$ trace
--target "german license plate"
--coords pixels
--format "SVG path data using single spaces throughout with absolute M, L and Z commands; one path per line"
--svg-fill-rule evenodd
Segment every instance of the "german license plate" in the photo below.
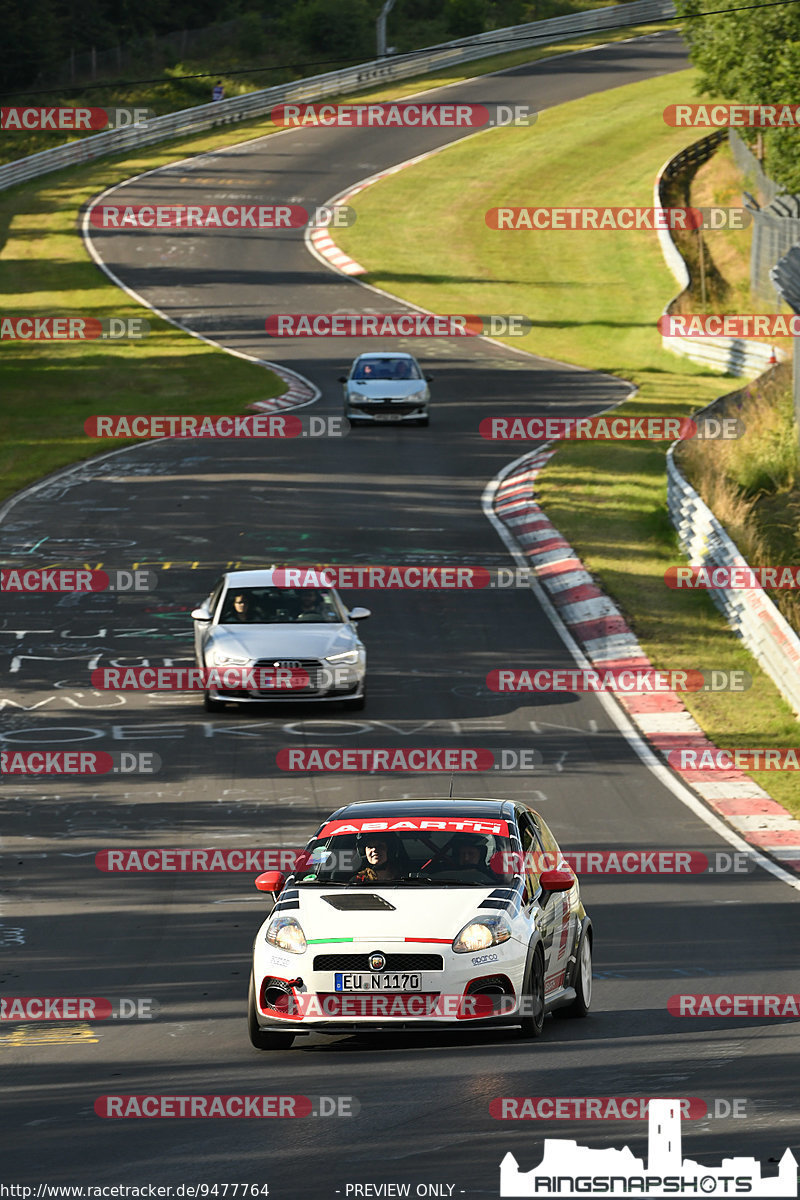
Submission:
M 421 975 L 417 973 L 383 972 L 379 973 L 369 973 L 363 972 L 349 973 L 335 972 L 335 992 L 404 992 L 421 990 Z
M 392 413 L 373 413 L 373 419 L 379 422 L 390 422 L 396 420 L 396 416 Z

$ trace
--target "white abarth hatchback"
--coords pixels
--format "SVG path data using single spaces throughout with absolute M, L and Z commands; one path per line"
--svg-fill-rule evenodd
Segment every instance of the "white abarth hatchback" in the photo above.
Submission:
M 255 886 L 276 896 L 275 906 L 255 937 L 247 1023 L 252 1044 L 262 1050 L 288 1048 L 298 1034 L 358 1032 L 486 1022 L 518 1025 L 527 1037 L 540 1036 L 547 1011 L 560 1009 L 582 1017 L 590 1011 L 592 981 L 592 926 L 581 902 L 579 884 L 542 817 L 524 803 L 493 799 L 427 799 L 355 803 L 335 811 L 317 830 L 288 879 L 275 870 L 259 876 Z

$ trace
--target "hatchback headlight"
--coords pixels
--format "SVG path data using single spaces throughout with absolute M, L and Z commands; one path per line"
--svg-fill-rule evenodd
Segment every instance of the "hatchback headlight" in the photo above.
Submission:
M 505 942 L 511 937 L 511 929 L 505 917 L 499 914 L 475 920 L 464 926 L 451 944 L 455 953 L 469 953 L 487 949 L 492 946 Z
M 332 663 L 355 664 L 358 660 L 358 652 L 355 648 L 347 651 L 326 656 L 326 661 Z
M 271 921 L 265 934 L 267 942 L 282 950 L 297 954 L 303 954 L 307 948 L 307 942 L 301 926 L 293 917 L 280 916 Z

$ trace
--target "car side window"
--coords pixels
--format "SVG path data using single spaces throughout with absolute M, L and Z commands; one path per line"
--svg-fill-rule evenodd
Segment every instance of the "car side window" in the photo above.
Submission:
M 539 837 L 547 854 L 547 867 L 550 869 L 557 869 L 561 854 L 558 844 L 552 833 L 540 815 L 534 821 Z
M 208 599 L 207 604 L 210 614 L 214 615 L 225 581 L 223 577 L 218 580 Z
M 524 857 L 524 871 L 526 887 L 526 902 L 530 902 L 539 889 L 539 877 L 544 868 L 542 846 L 532 819 L 527 813 L 521 813 L 518 821 Z

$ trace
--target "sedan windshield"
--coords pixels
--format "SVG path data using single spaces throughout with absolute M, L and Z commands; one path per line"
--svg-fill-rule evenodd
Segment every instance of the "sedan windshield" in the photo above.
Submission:
M 465 833 L 406 831 L 402 833 L 345 834 L 312 841 L 303 853 L 294 874 L 295 883 L 345 884 L 360 886 L 489 886 L 510 885 L 514 879 L 514 868 L 519 855 L 513 855 L 510 839 L 493 835 Z
M 228 590 L 220 613 L 219 624 L 226 624 L 342 623 L 344 619 L 333 593 L 328 589 L 301 588 L 250 587 Z
M 368 382 L 374 380 L 388 380 L 392 381 L 417 380 L 422 378 L 420 371 L 416 363 L 412 360 L 403 358 L 361 360 L 355 364 L 351 379 L 362 382 Z

